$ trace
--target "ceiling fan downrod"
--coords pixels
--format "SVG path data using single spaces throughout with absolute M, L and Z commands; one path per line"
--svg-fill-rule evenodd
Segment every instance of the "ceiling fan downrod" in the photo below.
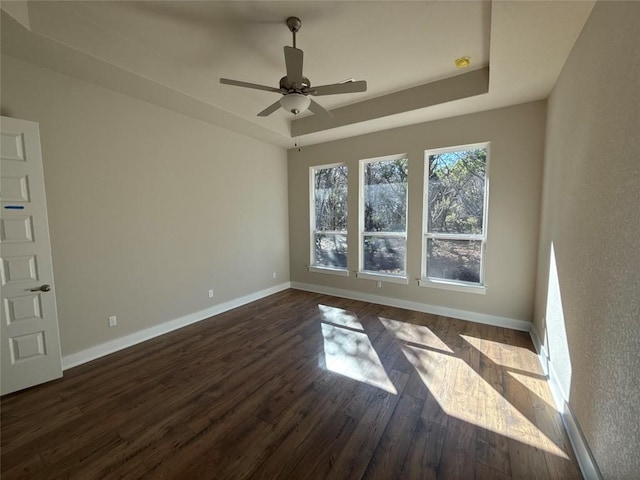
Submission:
M 297 17 L 288 17 L 286 21 L 286 23 L 293 36 L 293 48 L 297 48 L 296 43 L 296 33 L 300 30 L 301 26 L 301 20 Z

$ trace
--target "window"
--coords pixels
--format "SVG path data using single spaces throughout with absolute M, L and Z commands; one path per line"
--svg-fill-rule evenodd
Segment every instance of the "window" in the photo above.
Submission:
M 318 167 L 312 167 L 310 171 L 311 181 L 311 263 L 310 270 L 319 271 L 326 273 L 348 274 L 347 263 L 347 165 L 341 164 Z
M 387 281 L 393 281 L 393 277 L 406 283 L 406 240 L 407 218 L 407 189 L 408 161 L 406 154 L 378 159 L 361 161 L 361 173 L 360 224 L 361 238 L 360 243 L 361 249 L 359 277 L 385 276 Z
M 474 287 L 484 286 L 483 269 L 486 240 L 487 178 L 488 144 L 480 144 L 425 152 L 425 218 L 423 271 L 421 285 L 433 286 L 439 284 L 466 287 L 465 291 L 472 291 Z

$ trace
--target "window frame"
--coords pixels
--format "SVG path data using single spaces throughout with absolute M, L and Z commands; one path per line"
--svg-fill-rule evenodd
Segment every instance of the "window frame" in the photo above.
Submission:
M 486 294 L 487 287 L 485 273 L 488 221 L 489 189 L 490 178 L 489 171 L 491 154 L 490 149 L 490 142 L 481 142 L 477 143 L 449 147 L 424 150 L 423 196 L 422 235 L 422 249 L 421 276 L 418 282 L 419 286 L 445 289 L 467 293 Z M 432 233 L 428 231 L 429 199 L 429 157 L 436 154 L 469 150 L 486 149 L 486 155 L 484 189 L 484 199 L 482 225 L 482 234 L 468 234 Z M 427 247 L 429 239 L 444 240 L 468 240 L 481 241 L 481 251 L 479 283 L 457 280 L 445 279 L 427 276 Z
M 407 179 L 407 194 L 405 200 L 406 219 L 404 232 L 364 232 L 364 225 L 365 188 L 364 181 L 364 169 L 366 164 L 370 163 L 391 161 L 395 160 L 406 159 L 408 169 L 409 165 L 409 157 L 408 153 L 401 153 L 359 160 L 358 199 L 358 271 L 355 273 L 357 278 L 393 283 L 408 284 L 408 275 L 407 271 L 408 259 L 408 250 L 407 245 L 408 241 L 409 199 L 409 183 Z M 399 237 L 404 238 L 405 244 L 404 274 L 400 274 L 380 273 L 372 271 L 364 270 L 364 246 L 363 242 L 365 237 L 386 237 Z
M 349 192 L 349 184 L 348 182 L 349 168 L 346 162 L 339 162 L 337 163 L 309 166 L 309 194 L 310 234 L 309 236 L 310 246 L 308 271 L 316 273 L 330 274 L 342 276 L 349 276 L 348 264 L 349 254 L 348 229 L 349 208 L 347 203 L 347 230 L 343 231 L 316 230 L 315 179 L 315 175 L 316 171 L 345 166 L 347 170 L 347 199 Z M 315 255 L 315 239 L 317 234 L 333 234 L 344 235 L 347 239 L 347 266 L 343 268 L 325 266 L 317 265 Z

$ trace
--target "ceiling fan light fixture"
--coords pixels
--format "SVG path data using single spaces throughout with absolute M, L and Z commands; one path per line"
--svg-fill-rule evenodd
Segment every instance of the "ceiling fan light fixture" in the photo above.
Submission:
M 311 100 L 306 96 L 302 94 L 296 93 L 292 93 L 282 96 L 279 102 L 283 109 L 297 115 L 307 110 L 311 102 Z

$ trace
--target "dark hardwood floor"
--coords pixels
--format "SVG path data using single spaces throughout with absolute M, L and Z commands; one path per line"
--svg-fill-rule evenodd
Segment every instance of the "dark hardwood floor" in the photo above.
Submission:
M 63 379 L 1 398 L 1 479 L 115 478 L 214 479 L 468 479 L 581 478 L 577 464 L 527 333 L 294 290 L 289 290 L 64 372 Z

